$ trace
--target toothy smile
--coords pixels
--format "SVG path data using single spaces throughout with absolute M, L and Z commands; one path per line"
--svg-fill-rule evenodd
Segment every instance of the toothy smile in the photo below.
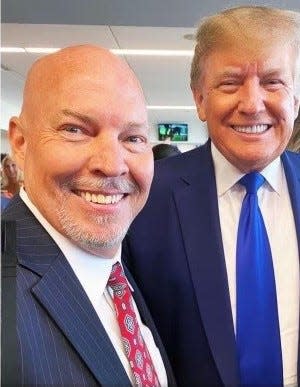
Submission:
M 101 194 L 97 194 L 90 192 L 84 191 L 80 191 L 76 193 L 88 202 L 96 203 L 101 204 L 115 204 L 119 202 L 125 195 L 123 194 L 117 194 L 109 195 Z
M 260 125 L 244 126 L 233 125 L 232 127 L 235 131 L 245 133 L 251 133 L 249 134 L 256 133 L 260 133 L 264 132 L 270 128 L 272 126 L 270 125 L 264 124 L 258 124 Z

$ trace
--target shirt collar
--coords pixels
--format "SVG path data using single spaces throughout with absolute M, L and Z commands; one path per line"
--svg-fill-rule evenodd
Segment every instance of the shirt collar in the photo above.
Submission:
M 217 191 L 218 197 L 222 196 L 236 184 L 244 174 L 244 173 L 239 170 L 228 161 L 215 146 L 212 142 L 211 146 L 212 156 L 215 172 Z M 260 172 L 264 177 L 272 190 L 276 192 L 279 196 L 281 193 L 283 188 L 282 186 L 284 177 L 284 173 L 280 157 L 278 157 L 270 163 L 267 167 Z
M 74 244 L 68 239 L 57 231 L 43 216 L 31 201 L 23 188 L 20 189 L 20 197 L 53 239 L 60 249 L 68 261 L 84 289 L 93 303 L 99 298 L 99 294 L 103 293 L 106 287 L 113 265 L 117 262 L 121 262 L 121 245 L 116 254 L 112 259 L 94 255 L 83 250 Z

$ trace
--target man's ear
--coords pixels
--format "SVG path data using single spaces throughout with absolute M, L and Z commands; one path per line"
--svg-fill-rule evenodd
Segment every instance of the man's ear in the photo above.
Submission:
M 300 96 L 298 95 L 296 96 L 294 96 L 294 118 L 295 120 L 298 116 L 299 112 L 300 100 Z
M 206 117 L 205 100 L 201 90 L 197 87 L 193 88 L 192 89 L 194 99 L 197 109 L 198 116 L 201 121 L 206 121 Z
M 10 143 L 12 151 L 13 156 L 19 168 L 24 171 L 24 164 L 25 156 L 27 145 L 27 141 L 26 141 L 23 128 L 18 117 L 12 117 L 10 120 L 9 125 L 8 136 Z

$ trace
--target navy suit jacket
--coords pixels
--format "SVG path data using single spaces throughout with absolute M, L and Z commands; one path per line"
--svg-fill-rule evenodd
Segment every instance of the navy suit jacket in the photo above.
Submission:
M 204 146 L 177 156 L 158 161 L 155 168 L 155 175 L 149 199 L 145 207 L 131 226 L 124 244 L 124 257 L 144 296 L 166 349 L 179 386 L 220 385 L 237 386 L 239 382 L 234 330 L 219 219 L 215 176 L 209 141 Z M 299 249 L 300 247 L 300 155 L 285 151 L 282 157 L 294 215 Z
M 7 221 L 15 220 L 17 232 L 16 245 L 18 261 L 16 286 L 17 302 L 16 320 L 17 324 L 18 351 L 20 364 L 20 377 L 22 385 L 38 386 L 43 385 L 68 386 L 131 386 L 130 382 L 105 330 L 81 285 L 68 262 L 54 241 L 37 220 L 18 195 L 12 201 L 3 214 L 3 219 Z M 125 267 L 127 276 L 134 289 L 133 295 L 141 315 L 142 319 L 152 332 L 156 343 L 161 352 L 166 369 L 170 385 L 174 384 L 172 373 L 158 334 L 142 297 L 133 279 Z

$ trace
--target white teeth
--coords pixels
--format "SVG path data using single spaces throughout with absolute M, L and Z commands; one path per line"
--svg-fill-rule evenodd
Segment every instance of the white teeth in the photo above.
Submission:
M 87 201 L 91 201 L 92 196 L 91 195 L 90 193 L 86 192 L 85 197 L 85 198 Z
M 102 204 L 113 204 L 118 202 L 122 199 L 124 195 L 123 194 L 109 195 L 97 194 L 99 195 L 92 193 L 92 194 L 88 192 L 81 192 L 80 195 L 82 198 L 89 202 L 97 203 Z
M 261 125 L 245 126 L 233 126 L 233 129 L 238 132 L 249 133 L 261 133 L 267 130 L 268 129 L 268 125 L 264 124 L 259 124 Z

